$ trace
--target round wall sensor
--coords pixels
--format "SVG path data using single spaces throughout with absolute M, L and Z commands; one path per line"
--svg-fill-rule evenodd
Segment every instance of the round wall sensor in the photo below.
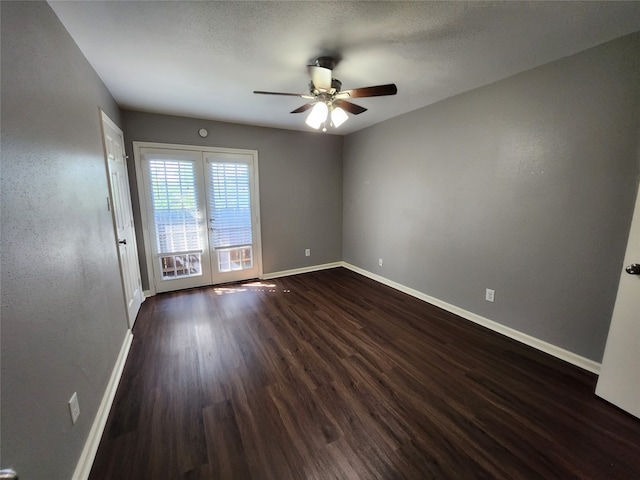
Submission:
M 207 137 L 208 135 L 208 131 L 206 129 L 202 128 L 197 133 L 203 138 Z

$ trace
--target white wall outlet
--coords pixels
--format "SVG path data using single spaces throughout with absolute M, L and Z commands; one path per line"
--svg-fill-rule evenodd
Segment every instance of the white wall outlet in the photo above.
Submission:
M 486 288 L 486 292 L 485 299 L 490 302 L 494 302 L 495 292 L 495 290 Z
M 79 404 L 78 401 L 77 392 L 74 392 L 74 393 L 68 403 L 72 421 L 73 424 L 75 424 L 79 416 L 80 412 Z
M 311 255 L 311 251 L 308 247 L 306 250 L 305 248 L 305 256 L 308 257 Z
M 378 262 L 379 267 L 382 267 L 383 265 L 383 260 L 381 257 Z

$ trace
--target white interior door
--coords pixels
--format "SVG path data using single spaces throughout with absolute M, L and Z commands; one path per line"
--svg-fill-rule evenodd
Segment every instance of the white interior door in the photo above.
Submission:
M 138 257 L 129 186 L 126 157 L 124 153 L 124 143 L 122 131 L 102 111 L 102 120 L 105 151 L 108 171 L 112 213 L 118 244 L 120 268 L 129 328 L 133 328 L 137 314 L 144 299 L 140 276 Z
M 144 191 L 141 208 L 146 228 L 144 232 L 150 277 L 153 278 L 154 292 L 163 292 L 255 278 L 261 276 L 261 262 L 257 170 L 257 153 L 253 151 L 234 150 L 134 142 L 140 191 Z
M 624 263 L 625 268 L 621 274 L 617 296 L 604 354 L 601 370 L 596 389 L 596 394 L 637 417 L 640 417 L 640 274 L 627 272 L 627 268 L 632 271 L 640 271 L 640 189 L 639 187 Z M 634 264 L 639 266 L 633 268 Z

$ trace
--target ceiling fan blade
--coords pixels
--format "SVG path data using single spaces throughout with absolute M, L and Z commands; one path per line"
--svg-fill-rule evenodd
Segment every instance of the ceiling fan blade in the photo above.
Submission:
M 397 92 L 397 88 L 395 84 L 384 84 L 386 85 L 381 85 L 341 91 L 339 94 L 347 93 L 350 98 L 354 98 L 371 97 L 380 96 L 395 95 Z
M 309 65 L 308 68 L 313 84 L 316 89 L 320 91 L 327 92 L 331 89 L 332 79 L 332 72 L 330 69 L 313 65 Z
M 367 109 L 358 105 L 352 103 L 344 100 L 337 100 L 333 102 L 334 107 L 339 107 L 346 111 L 355 115 L 365 112 Z
M 306 104 L 305 104 L 298 108 L 290 112 L 291 113 L 301 113 L 310 109 L 314 106 L 316 102 L 310 102 Z
M 280 92 L 258 91 L 253 91 L 254 94 L 276 95 L 285 96 L 292 96 L 304 98 L 313 98 L 313 97 L 307 94 L 289 93 Z

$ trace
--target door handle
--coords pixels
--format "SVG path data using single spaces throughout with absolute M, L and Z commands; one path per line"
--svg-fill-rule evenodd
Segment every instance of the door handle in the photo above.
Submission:
M 4 469 L 0 470 L 0 479 L 5 479 L 18 480 L 18 476 L 16 472 L 12 469 Z
M 127 243 L 126 239 L 122 240 L 119 240 L 118 243 L 121 244 L 126 245 Z
M 626 269 L 625 269 L 628 274 L 635 275 L 640 275 L 640 264 L 639 264 L 635 263 L 637 264 L 632 264 L 627 266 Z

